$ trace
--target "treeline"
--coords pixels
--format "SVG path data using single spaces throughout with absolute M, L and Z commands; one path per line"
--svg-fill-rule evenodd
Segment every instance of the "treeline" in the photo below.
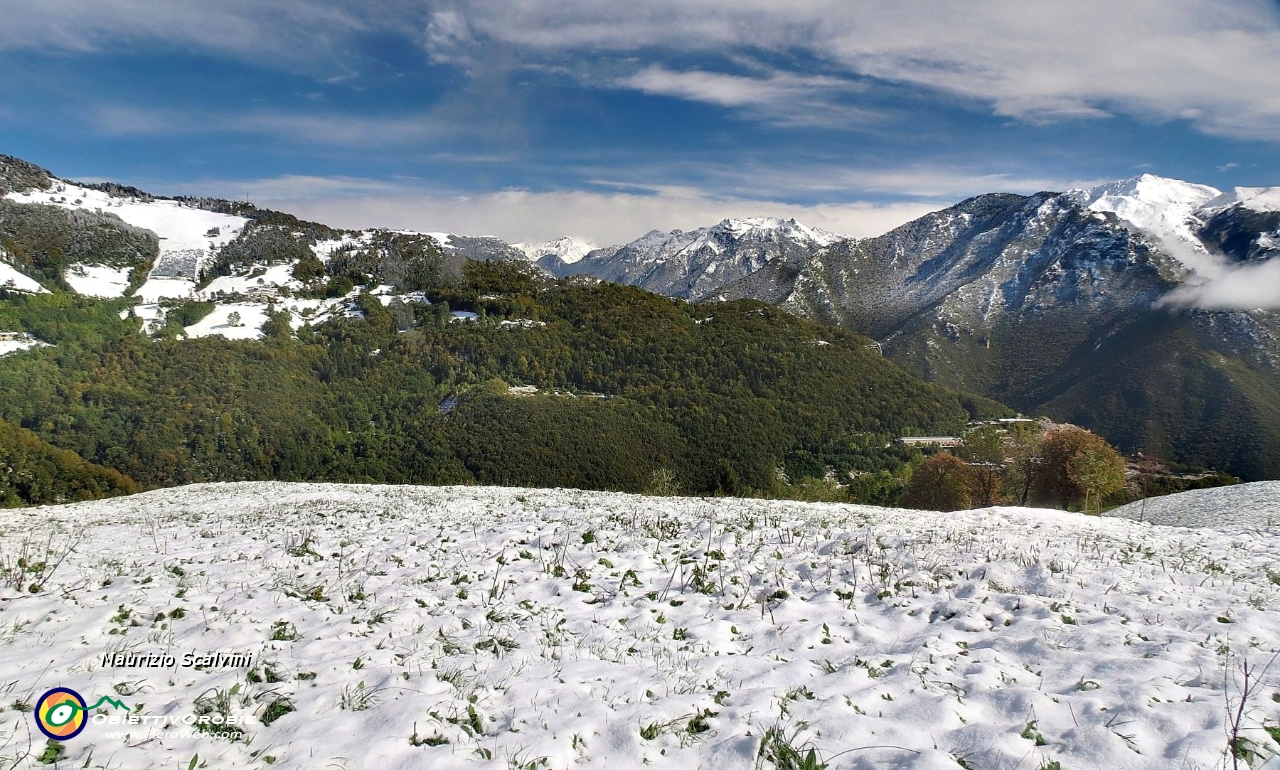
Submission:
M 1038 423 L 1018 423 L 1007 425 L 986 424 L 968 431 L 956 451 L 939 451 L 904 465 L 897 474 L 862 475 L 849 484 L 849 496 L 853 501 L 931 510 L 948 511 L 1000 505 L 1051 507 L 1096 513 L 1140 498 L 1238 482 L 1227 474 L 1198 474 L 1185 478 L 1134 468 L 1132 474 L 1123 456 L 1102 438 L 1074 425 L 1044 427 Z
M 890 443 L 901 434 L 959 431 L 969 419 L 1009 414 L 995 402 L 956 394 L 910 377 L 864 346 L 867 340 L 848 331 L 825 329 L 755 301 L 694 306 L 631 288 L 578 280 L 552 282 L 511 263 L 468 263 L 456 278 L 428 276 L 421 281 L 432 304 L 360 298 L 363 318 L 340 319 L 291 333 L 284 313 L 274 313 L 264 341 L 149 339 L 139 333 L 139 320 L 120 316 L 128 301 L 100 302 L 62 294 L 0 298 L 0 328 L 29 331 L 54 346 L 0 359 L 0 416 L 34 431 L 43 439 L 128 475 L 147 488 L 200 481 L 258 479 L 404 483 L 485 483 L 707 494 L 774 494 L 783 478 L 815 484 L 826 475 L 896 473 L 913 457 Z M 476 312 L 479 321 L 450 321 L 450 309 Z M 513 395 L 514 385 L 538 387 L 537 395 Z
M 0 421 L 0 508 L 27 505 L 53 504 L 113 496 L 139 491 L 136 483 L 117 471 L 87 462 L 73 452 L 56 448 L 43 441 L 34 433 Z
M 947 511 L 1004 504 L 1026 505 L 1032 503 L 1069 509 L 1076 505 L 1086 512 L 1101 510 L 1105 498 L 1122 490 L 1125 482 L 1125 459 L 1102 438 L 1072 425 L 1045 431 L 1036 422 L 1011 429 L 988 425 L 969 431 L 957 453 L 937 453 L 914 469 L 899 501 L 906 507 Z

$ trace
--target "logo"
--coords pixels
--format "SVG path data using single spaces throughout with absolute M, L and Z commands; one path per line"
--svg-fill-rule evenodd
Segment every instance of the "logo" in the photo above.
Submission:
M 87 706 L 84 698 L 77 692 L 68 688 L 59 687 L 47 691 L 37 702 L 34 711 L 38 727 L 48 738 L 59 741 L 66 741 L 78 735 L 84 728 L 88 720 L 88 713 L 106 703 L 116 708 L 130 710 L 124 703 L 104 695 L 92 706 Z

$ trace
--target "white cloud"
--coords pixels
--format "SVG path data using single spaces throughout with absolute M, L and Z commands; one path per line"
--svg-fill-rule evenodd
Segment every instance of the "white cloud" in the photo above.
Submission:
M 1084 0 L 1052 4 L 1009 0 L 861 2 L 841 0 L 637 0 L 611 4 L 592 0 L 372 0 L 357 4 L 328 0 L 218 0 L 5 0 L 0 49 L 117 50 L 149 45 L 192 46 L 273 66 L 342 78 L 359 68 L 362 53 L 356 38 L 367 32 L 399 33 L 420 43 L 432 58 L 478 66 L 565 66 L 571 71 L 605 70 L 619 85 L 740 108 L 765 104 L 761 118 L 776 122 L 789 102 L 801 115 L 813 116 L 815 102 L 849 109 L 848 82 L 867 80 L 921 86 L 982 105 L 999 115 L 1035 122 L 1129 114 L 1152 120 L 1186 120 L 1206 132 L 1274 141 L 1280 138 L 1280 92 L 1274 86 L 1274 73 L 1280 72 L 1280 7 L 1270 0 Z M 775 71 L 759 78 L 687 66 L 692 54 L 720 59 L 748 56 L 773 62 Z
M 715 199 L 692 188 L 672 186 L 649 192 L 539 192 L 512 190 L 476 195 L 461 195 L 421 189 L 412 184 L 340 177 L 291 176 L 249 181 L 203 180 L 163 190 L 170 194 L 182 192 L 251 199 L 261 206 L 279 209 L 334 226 L 355 228 L 382 227 L 496 236 L 510 242 L 547 240 L 564 235 L 575 235 L 600 243 L 625 243 L 652 229 L 696 229 L 729 217 L 758 216 L 794 217 L 805 224 L 856 237 L 874 236 L 940 207 L 937 203 L 915 201 L 892 203 L 853 202 L 836 204 L 801 205 L 758 199 Z
M 374 13 L 374 3 L 362 15 L 333 0 L 274 0 L 268 4 L 251 0 L 79 0 L 5 0 L 0 35 L 0 50 L 33 50 L 112 51 L 155 42 L 175 46 L 192 46 L 286 69 L 318 72 L 344 68 L 343 60 L 350 57 L 349 39 L 354 33 L 386 27 L 388 21 Z
M 1273 88 L 1274 73 L 1280 70 L 1280 10 L 1265 0 L 1130 0 L 1124 3 L 1096 0 L 1051 4 L 1006 0 L 977 0 L 960 4 L 913 0 L 889 3 L 807 0 L 779 3 L 760 0 L 638 0 L 622 4 L 575 0 L 515 4 L 504 0 L 475 0 L 463 6 L 473 27 L 488 38 L 547 54 L 570 56 L 600 52 L 681 51 L 715 53 L 754 49 L 786 54 L 797 51 L 851 75 L 924 86 L 988 105 L 996 114 L 1037 122 L 1125 113 L 1156 120 L 1185 119 L 1208 132 L 1273 140 L 1280 136 L 1280 93 Z M 685 97 L 722 103 L 726 89 L 704 89 L 685 81 Z
M 747 114 L 773 122 L 794 125 L 844 125 L 878 119 L 876 112 L 856 108 L 836 101 L 841 95 L 863 91 L 866 85 L 848 80 L 824 76 L 805 76 L 784 72 L 774 71 L 763 77 L 752 77 L 697 70 L 674 71 L 660 65 L 652 65 L 615 81 L 616 86 L 638 90 L 648 93 L 711 103 L 733 108 L 751 108 Z
M 455 11 L 446 10 L 433 13 L 427 26 L 424 40 L 426 49 L 434 60 L 446 62 L 456 60 L 460 50 L 473 43 L 474 39 L 468 22 L 465 16 Z
M 1085 180 L 1035 175 L 990 172 L 943 166 L 913 164 L 890 168 L 872 168 L 811 163 L 778 168 L 747 168 L 722 171 L 723 184 L 729 190 L 743 190 L 765 186 L 769 189 L 789 190 L 802 189 L 811 195 L 826 193 L 840 195 L 855 191 L 864 195 L 889 196 L 946 201 L 946 205 L 974 195 L 995 192 L 1026 194 L 1043 191 L 1060 191 L 1081 187 L 1090 187 L 1108 180 Z
M 1163 297 L 1157 303 L 1157 307 L 1171 306 L 1218 310 L 1280 309 L 1280 257 L 1262 263 L 1242 264 L 1232 262 L 1219 255 L 1195 251 L 1184 245 L 1162 241 L 1161 245 L 1194 270 L 1191 280 Z

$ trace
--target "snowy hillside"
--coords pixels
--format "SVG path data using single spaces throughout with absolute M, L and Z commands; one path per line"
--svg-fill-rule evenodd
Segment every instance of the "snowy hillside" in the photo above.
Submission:
M 149 279 L 135 294 L 151 302 L 163 297 L 182 297 L 192 294 L 196 274 L 216 250 L 235 238 L 247 223 L 248 219 L 198 209 L 172 200 L 148 200 L 119 196 L 57 180 L 49 189 L 34 189 L 8 193 L 5 197 L 19 203 L 38 203 L 73 209 L 109 212 L 128 224 L 153 231 L 160 238 L 160 252 Z M 122 296 L 128 285 L 127 277 L 122 281 L 93 279 L 84 283 L 88 290 L 82 291 L 74 281 L 77 276 L 68 276 L 68 282 L 79 292 L 97 296 Z
M 1280 531 L 1280 481 L 1265 481 L 1210 489 L 1196 490 L 1139 501 L 1110 511 L 1107 515 L 1169 526 L 1190 527 L 1209 527 L 1226 530 L 1259 529 Z
M 27 337 L 22 337 L 13 339 L 7 338 L 0 339 L 0 356 L 43 345 L 45 344 L 33 338 Z
M 1251 210 L 1263 212 L 1272 211 L 1280 211 L 1280 187 L 1238 187 L 1209 201 L 1204 205 L 1204 209 L 1211 210 L 1225 208 L 1238 204 Z
M 1240 663 L 1266 664 L 1280 641 L 1280 535 L 1169 528 L 1050 511 L 1001 509 L 943 514 L 755 500 L 653 498 L 562 490 L 390 487 L 246 483 L 172 489 L 107 501 L 12 512 L 0 542 L 9 565 L 28 541 L 30 571 L 10 570 L 0 597 L 0 679 L 22 712 L 53 686 L 71 687 L 86 698 L 117 697 L 138 717 L 236 718 L 236 724 L 160 727 L 93 724 L 64 745 L 60 766 L 105 768 L 224 767 L 344 768 L 585 767 L 772 768 L 812 749 L 833 768 L 1107 768 L 1111 770 L 1221 767 L 1228 738 L 1224 718 L 1241 682 Z M 1263 728 L 1276 725 L 1277 676 L 1273 670 L 1252 696 L 1241 734 L 1262 757 L 1280 749 Z M 39 767 L 30 754 L 48 750 L 24 713 L 3 722 L 5 766 Z M 104 653 L 173 655 L 154 669 L 104 667 Z M 252 654 L 252 665 L 182 666 L 185 654 Z M 124 713 L 104 706 L 104 720 Z

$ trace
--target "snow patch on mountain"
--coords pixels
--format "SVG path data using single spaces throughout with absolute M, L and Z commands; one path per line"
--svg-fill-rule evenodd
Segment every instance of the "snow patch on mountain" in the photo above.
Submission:
M 29 336 L 13 339 L 0 339 L 0 356 L 3 356 L 36 347 L 48 346 L 49 345 Z
M 200 293 L 205 297 L 213 297 L 219 294 L 247 294 L 254 289 L 276 289 L 282 287 L 293 289 L 301 289 L 304 285 L 292 276 L 296 262 L 267 266 L 257 275 L 231 275 L 215 277 Z
M 35 293 L 45 293 L 49 291 L 33 279 L 20 272 L 14 266 L 0 260 L 0 289 L 4 289 Z
M 63 277 L 67 284 L 78 294 L 100 298 L 115 298 L 123 296 L 130 283 L 130 268 L 113 268 L 103 265 L 77 264 L 70 265 Z
M 821 249 L 842 240 L 842 236 L 804 225 L 796 221 L 769 217 L 728 218 L 712 226 L 691 231 L 673 230 L 668 232 L 652 230 L 622 247 L 596 250 L 580 261 L 572 272 L 633 285 L 658 293 L 693 300 L 699 300 L 712 296 L 729 284 L 753 274 L 777 259 L 794 267 L 801 265 Z
M 1280 187 L 1236 187 L 1232 191 L 1223 193 L 1206 203 L 1203 208 L 1207 211 L 1219 210 L 1238 204 L 1246 208 L 1258 211 L 1280 211 Z
M 180 299 L 194 296 L 196 285 L 194 281 L 182 278 L 150 278 L 142 284 L 133 294 L 144 303 L 156 303 L 163 299 Z
M 792 218 L 787 220 L 771 217 L 748 217 L 739 219 L 726 219 L 717 226 L 740 237 L 752 231 L 776 231 L 779 237 L 809 241 L 823 247 L 846 237 L 841 235 L 805 225 Z
M 218 304 L 214 310 L 195 324 L 184 328 L 187 337 L 197 338 L 217 335 L 229 339 L 257 339 L 263 336 L 262 327 L 267 320 L 267 305 L 255 303 Z

